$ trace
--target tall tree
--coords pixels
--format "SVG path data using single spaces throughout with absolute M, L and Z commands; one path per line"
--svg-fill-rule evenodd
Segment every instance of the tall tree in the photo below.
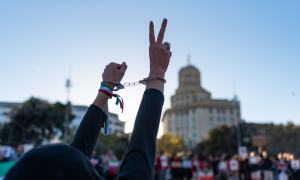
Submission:
M 23 103 L 21 107 L 14 107 L 8 115 L 11 120 L 8 124 L 4 125 L 3 129 L 0 134 L 1 144 L 5 144 L 15 146 L 20 143 L 32 143 L 36 145 L 41 144 L 44 139 L 50 139 L 54 137 L 55 131 L 60 130 L 64 134 L 63 127 L 65 117 L 66 105 L 59 102 L 52 104 L 48 103 L 47 101 L 32 97 L 27 101 Z M 70 120 L 69 124 L 75 116 L 71 112 L 71 107 L 69 113 Z

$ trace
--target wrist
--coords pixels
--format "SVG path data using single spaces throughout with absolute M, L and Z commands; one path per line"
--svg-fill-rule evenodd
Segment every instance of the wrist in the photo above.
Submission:
M 102 83 L 104 84 L 111 88 L 112 92 L 115 86 L 114 84 L 110 83 Z
M 150 70 L 149 77 L 160 77 L 164 78 L 165 75 L 165 71 L 161 70 L 157 70 L 153 71 Z

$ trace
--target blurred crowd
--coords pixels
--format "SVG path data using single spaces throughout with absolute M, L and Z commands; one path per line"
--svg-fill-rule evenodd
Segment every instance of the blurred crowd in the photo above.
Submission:
M 236 155 L 229 157 L 225 154 L 218 156 L 200 156 L 196 154 L 188 156 L 177 156 L 175 152 L 169 159 L 162 152 L 157 156 L 155 166 L 155 180 L 192 180 L 190 179 L 197 180 L 299 180 L 300 175 L 299 166 L 299 159 L 295 159 L 294 155 L 278 155 L 278 158 L 271 157 L 265 151 L 259 155 L 255 152 L 251 152 L 249 157 L 241 157 Z
M 162 150 L 157 156 L 155 160 L 155 180 L 236 180 L 300 180 L 299 159 L 296 159 L 293 155 L 287 154 L 279 154 L 278 157 L 271 157 L 265 151 L 260 154 L 252 151 L 248 157 L 241 157 L 237 155 L 230 157 L 225 154 L 225 153 L 220 156 L 200 156 L 197 154 L 186 156 L 182 155 L 178 156 L 179 153 L 174 153 L 168 158 Z M 106 154 L 97 155 L 96 151 L 94 151 L 90 162 L 94 165 L 96 171 L 103 177 L 108 180 L 113 180 L 117 177 L 119 169 L 123 159 L 118 159 L 114 154 L 114 150 L 108 150 Z M 10 149 L 10 155 L 6 156 L 4 153 L 0 153 L 0 165 L 4 162 L 18 161 L 24 153 L 24 146 L 21 144 L 16 147 Z
M 23 144 L 19 144 L 16 148 L 12 148 L 8 146 L 10 148 L 7 155 L 7 152 L 6 154 L 7 149 L 5 149 L 5 151 L 0 150 L 0 162 L 1 162 L 18 161 L 24 153 L 24 146 Z
M 91 160 L 91 162 L 94 166 L 97 172 L 103 177 L 105 177 L 106 180 L 114 180 L 116 177 L 118 173 L 119 168 L 123 160 L 123 156 L 121 160 L 117 160 L 119 159 L 114 155 L 114 151 L 112 150 L 108 150 L 106 155 L 102 154 L 98 157 L 96 152 L 94 149 L 93 154 Z

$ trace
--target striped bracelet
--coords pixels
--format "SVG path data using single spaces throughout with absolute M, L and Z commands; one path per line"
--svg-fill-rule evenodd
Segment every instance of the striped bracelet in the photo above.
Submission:
M 116 104 L 117 106 L 120 102 L 120 107 L 122 110 L 122 114 L 123 112 L 124 106 L 124 102 L 122 98 L 118 95 L 117 94 L 113 94 L 112 89 L 108 86 L 104 84 L 101 84 L 101 86 L 98 92 L 101 92 L 107 95 L 109 98 L 110 100 L 113 96 L 114 97 L 118 100 L 116 100 Z M 107 118 L 103 125 L 102 126 L 103 129 L 104 127 L 105 135 L 107 135 L 109 134 L 109 116 L 108 105 L 106 105 L 105 112 L 107 116 Z

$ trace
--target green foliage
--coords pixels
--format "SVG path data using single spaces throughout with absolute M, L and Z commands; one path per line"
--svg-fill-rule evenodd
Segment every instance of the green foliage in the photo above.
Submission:
M 243 129 L 252 129 L 252 130 L 248 135 L 248 136 L 257 135 L 265 135 L 266 137 L 266 141 L 267 145 L 263 148 L 272 156 L 276 157 L 278 153 L 283 152 L 288 152 L 292 153 L 298 157 L 300 157 L 300 145 L 298 142 L 300 138 L 300 126 L 297 126 L 292 123 L 287 123 L 287 125 L 281 125 L 283 124 L 278 125 L 272 124 L 263 124 L 249 123 L 240 124 Z M 257 149 L 253 147 L 252 147 L 252 149 Z M 245 143 L 244 141 L 241 142 Z
M 118 159 L 121 159 L 123 155 L 125 155 L 127 148 L 129 144 L 130 134 L 125 134 L 121 136 L 118 136 L 115 134 L 104 135 L 103 133 L 100 133 L 96 144 L 95 149 L 97 151 L 97 155 L 104 154 L 106 154 L 109 149 L 114 150 L 114 154 L 116 155 Z
M 234 126 L 230 127 L 223 125 L 225 126 L 220 126 L 214 128 L 208 132 L 208 138 L 204 141 L 198 144 L 194 150 L 195 153 L 198 153 L 205 156 L 212 155 L 220 155 L 226 152 L 229 156 L 233 155 L 237 153 L 237 147 L 236 130 Z
M 162 151 L 167 152 L 165 153 L 172 154 L 174 152 L 178 152 L 185 151 L 186 149 L 184 142 L 181 137 L 179 137 L 169 134 L 165 134 L 159 139 L 157 139 L 157 149 L 156 147 L 157 152 Z
M 297 126 L 289 122 L 287 125 L 264 124 L 248 123 L 240 123 L 241 142 L 242 146 L 247 146 L 248 152 L 253 151 L 257 151 L 257 147 L 252 147 L 252 136 L 259 135 L 266 135 L 266 146 L 262 149 L 267 151 L 271 156 L 277 157 L 277 154 L 281 152 L 290 152 L 300 158 L 300 144 L 297 142 L 300 138 L 300 126 Z M 231 156 L 237 153 L 237 142 L 236 129 L 234 126 L 230 127 L 224 126 L 214 128 L 208 132 L 208 138 L 204 141 L 198 144 L 194 150 L 194 151 L 203 155 L 219 155 L 223 153 L 227 153 L 230 157 Z
M 32 97 L 27 101 L 23 103 L 21 107 L 16 107 L 7 115 L 11 118 L 11 122 L 5 125 L 0 133 L 1 144 L 5 144 L 15 146 L 20 143 L 32 143 L 38 146 L 45 139 L 51 139 L 55 134 L 55 130 L 61 130 L 63 133 L 63 125 L 65 117 L 66 105 L 58 102 L 51 104 L 46 101 L 36 98 Z M 75 116 L 72 114 L 70 108 L 69 120 L 70 118 L 69 124 Z

